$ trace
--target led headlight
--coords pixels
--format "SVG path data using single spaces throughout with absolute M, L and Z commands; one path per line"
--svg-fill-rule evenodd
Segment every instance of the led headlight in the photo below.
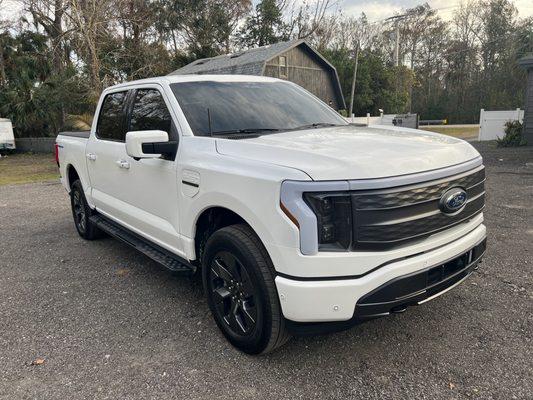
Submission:
M 304 199 L 316 216 L 317 220 L 317 227 L 319 250 L 324 251 L 341 251 L 350 249 L 352 238 L 352 214 L 351 199 L 348 193 L 323 192 L 325 193 L 304 193 Z

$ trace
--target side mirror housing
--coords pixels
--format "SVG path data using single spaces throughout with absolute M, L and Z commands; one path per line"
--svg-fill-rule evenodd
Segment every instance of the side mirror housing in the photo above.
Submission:
M 135 131 L 127 132 L 126 137 L 126 151 L 128 155 L 136 159 L 145 158 L 158 158 L 169 151 L 164 151 L 163 145 L 169 144 L 168 133 L 160 130 L 147 130 L 145 131 Z

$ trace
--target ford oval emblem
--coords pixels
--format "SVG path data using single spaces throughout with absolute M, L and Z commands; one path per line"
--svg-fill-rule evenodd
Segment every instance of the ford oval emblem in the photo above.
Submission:
M 457 187 L 447 190 L 442 196 L 439 202 L 439 207 L 442 212 L 450 214 L 459 211 L 463 207 L 464 207 L 467 201 L 467 195 L 466 191 L 461 188 Z

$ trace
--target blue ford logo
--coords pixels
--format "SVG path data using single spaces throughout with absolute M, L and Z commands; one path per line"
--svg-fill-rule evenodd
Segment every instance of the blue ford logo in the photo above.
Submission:
M 458 211 L 466 204 L 467 198 L 467 193 L 462 189 L 457 187 L 448 190 L 444 193 L 439 202 L 439 206 L 442 212 L 447 213 L 453 213 Z

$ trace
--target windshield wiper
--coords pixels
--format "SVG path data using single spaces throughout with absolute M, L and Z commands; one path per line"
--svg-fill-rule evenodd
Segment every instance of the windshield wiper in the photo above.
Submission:
M 315 128 L 325 127 L 342 126 L 339 124 L 331 123 L 319 122 L 317 123 L 309 124 L 290 129 L 293 130 L 301 130 Z
M 267 132 L 276 132 L 280 131 L 280 129 L 274 128 L 244 128 L 242 129 L 225 130 L 219 131 L 214 131 L 210 134 L 213 135 L 222 135 L 243 134 L 253 134 Z

